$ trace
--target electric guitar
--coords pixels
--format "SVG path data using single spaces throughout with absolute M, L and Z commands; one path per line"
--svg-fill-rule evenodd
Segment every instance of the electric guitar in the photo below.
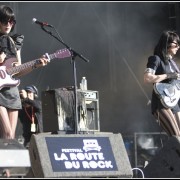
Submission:
M 153 89 L 154 87 L 154 90 L 159 97 L 163 106 L 167 108 L 171 108 L 175 106 L 178 102 L 180 97 L 180 80 L 175 80 L 171 83 L 155 83 Z
M 18 86 L 20 84 L 20 80 L 18 79 L 16 79 L 12 76 L 27 69 L 34 66 L 35 65 L 40 63 L 40 60 L 38 59 L 33 60 L 25 63 L 18 66 L 13 66 L 12 68 L 12 64 L 15 62 L 17 62 L 16 58 L 10 58 L 5 61 L 6 62 L 1 63 L 0 70 L 0 89 L 2 89 L 4 87 L 9 87 Z M 58 58 L 62 59 L 63 58 L 70 57 L 71 55 L 70 51 L 69 50 L 65 48 L 66 49 L 57 50 L 55 53 L 51 54 L 45 54 L 49 61 L 53 59 Z

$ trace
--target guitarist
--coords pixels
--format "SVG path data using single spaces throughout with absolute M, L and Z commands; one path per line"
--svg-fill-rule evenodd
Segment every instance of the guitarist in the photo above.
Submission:
M 1 5 L 0 8 L 0 66 L 17 66 L 21 64 L 21 58 L 20 54 L 21 48 L 23 44 L 24 36 L 22 35 L 15 34 L 10 36 L 11 32 L 12 33 L 16 23 L 14 11 L 9 7 L 5 5 Z M 22 108 L 21 101 L 19 94 L 18 88 L 15 84 L 14 86 L 7 87 L 3 87 L 0 91 L 0 138 L 11 139 L 15 138 L 15 132 L 17 124 L 18 114 L 18 110 Z M 39 59 L 39 63 L 32 67 L 30 67 L 20 73 L 15 74 L 12 76 L 18 77 L 32 71 L 32 69 L 39 67 L 44 66 L 48 63 L 49 60 L 43 56 Z M 17 60 L 9 64 L 8 60 L 13 58 Z M 1 72 L 0 76 L 2 76 Z
M 175 78 L 175 80 L 180 77 L 179 70 L 174 60 L 174 57 L 179 49 L 180 45 L 180 39 L 177 33 L 173 31 L 164 31 L 161 36 L 154 50 L 154 54 L 148 58 L 147 65 L 144 74 L 144 82 L 147 83 L 152 83 L 152 84 L 161 82 L 162 83 L 171 83 Z M 152 113 L 156 119 L 157 119 L 159 124 L 168 135 L 171 136 L 175 135 L 176 136 L 180 136 L 180 108 L 178 103 L 172 108 L 170 108 L 164 107 L 160 100 L 160 99 L 153 89 L 151 103 L 151 109 Z

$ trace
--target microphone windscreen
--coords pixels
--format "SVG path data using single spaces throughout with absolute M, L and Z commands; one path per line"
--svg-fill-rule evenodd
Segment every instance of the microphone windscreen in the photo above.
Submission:
M 38 20 L 35 18 L 33 18 L 32 21 L 34 23 Z

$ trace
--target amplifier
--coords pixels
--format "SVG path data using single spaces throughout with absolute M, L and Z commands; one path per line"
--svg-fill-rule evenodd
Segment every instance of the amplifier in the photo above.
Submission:
M 75 129 L 74 107 L 74 93 L 72 90 L 68 90 L 64 88 L 60 88 L 59 89 L 49 90 L 47 91 L 43 91 L 41 96 L 42 104 L 43 126 L 43 131 L 46 132 L 69 131 L 74 131 Z M 99 104 L 98 91 L 92 91 L 88 90 L 88 91 L 77 90 L 78 100 L 78 131 L 100 131 L 99 114 Z
M 79 89 L 76 91 L 84 93 L 85 99 L 90 99 L 95 100 L 99 99 L 98 95 L 98 91 L 85 90 L 81 90 Z
M 88 90 L 84 90 L 78 89 L 77 91 L 83 94 L 85 99 L 86 109 L 86 115 L 84 119 L 83 116 L 80 115 L 80 123 L 85 121 L 85 127 L 88 127 L 88 131 L 100 131 L 100 127 L 99 114 L 99 95 L 98 91 Z M 80 125 L 81 130 L 83 130 L 83 123 L 81 127 Z

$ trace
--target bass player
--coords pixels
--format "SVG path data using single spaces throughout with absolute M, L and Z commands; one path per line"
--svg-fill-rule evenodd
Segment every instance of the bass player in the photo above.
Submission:
M 156 46 L 155 47 L 153 55 L 148 57 L 147 65 L 144 74 L 144 82 L 147 83 L 152 83 L 155 88 L 156 83 L 166 83 L 170 84 L 177 80 L 180 76 L 180 72 L 176 62 L 175 61 L 175 56 L 180 46 L 180 39 L 178 35 L 175 31 L 169 31 L 167 30 L 162 33 L 158 42 Z M 168 107 L 166 106 L 162 103 L 163 97 L 168 94 L 170 96 L 170 94 L 166 93 L 167 89 L 163 89 L 164 95 L 161 96 L 155 91 L 154 87 L 152 93 L 151 106 L 151 111 L 155 118 L 158 122 L 159 124 L 167 134 L 169 136 L 180 136 L 180 108 L 178 103 L 179 99 L 178 98 L 177 104 L 176 104 L 172 107 Z M 172 93 L 174 92 L 169 92 Z

